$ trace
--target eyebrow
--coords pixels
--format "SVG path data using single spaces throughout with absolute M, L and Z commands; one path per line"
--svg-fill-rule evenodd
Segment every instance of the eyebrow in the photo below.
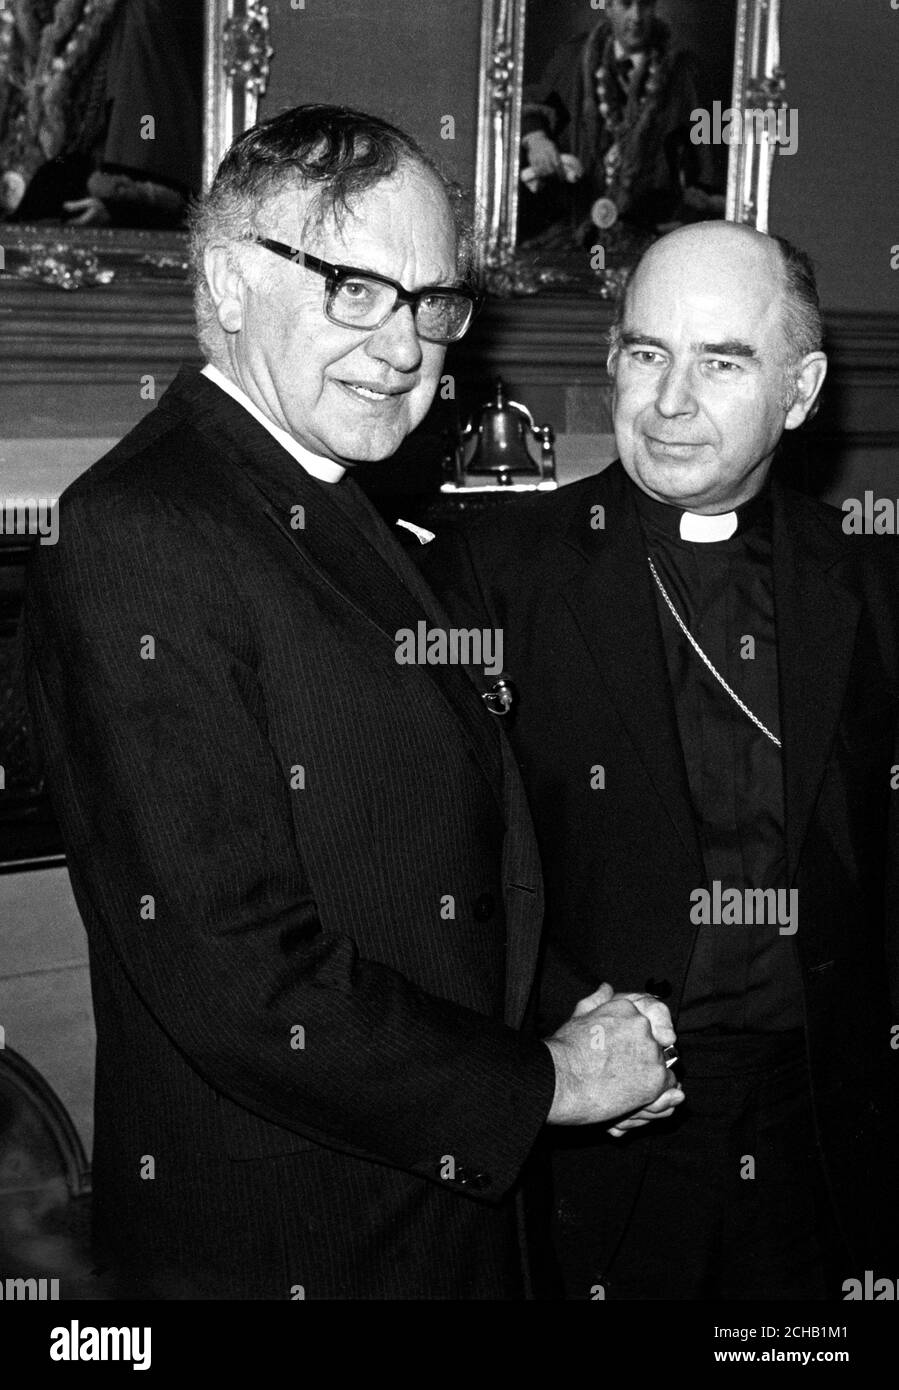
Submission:
M 692 343 L 692 350 L 700 354 L 758 360 L 757 350 L 750 344 L 738 339 L 731 339 L 716 343 Z M 651 335 L 644 335 L 631 330 L 626 330 L 621 335 L 621 343 L 626 346 L 634 346 L 639 345 L 653 347 L 668 351 L 668 346 L 665 341 Z
M 704 355 L 712 355 L 753 359 L 757 359 L 757 352 L 753 346 L 741 340 L 732 339 L 717 343 L 694 344 L 694 348 Z
M 410 290 L 409 293 L 421 293 L 434 289 L 464 289 L 468 288 L 464 278 L 457 275 L 451 282 L 441 281 L 432 281 L 422 286 L 417 290 Z M 382 280 L 388 280 L 392 283 L 399 284 L 404 288 L 401 283 L 388 276 L 384 272 L 375 270 L 369 267 L 339 262 L 327 262 L 339 269 L 349 269 L 361 274 L 369 275 Z

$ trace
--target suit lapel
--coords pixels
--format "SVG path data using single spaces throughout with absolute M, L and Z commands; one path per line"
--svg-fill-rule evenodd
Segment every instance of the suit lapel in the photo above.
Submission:
M 567 589 L 567 604 L 598 672 L 687 851 L 702 865 L 657 613 L 639 520 L 622 468 L 615 463 L 598 478 L 596 500 L 605 507 L 605 528 L 593 533 L 579 514 L 567 539 L 586 563 Z M 785 789 L 787 864 L 792 883 L 823 776 L 847 684 L 860 609 L 857 599 L 840 584 L 835 568 L 843 554 L 803 501 L 775 483 L 773 491 L 773 559 Z
M 508 1026 L 518 1029 L 522 1026 L 535 976 L 543 921 L 544 900 L 541 870 L 536 839 L 520 775 L 509 744 L 504 737 L 501 741 L 507 804 L 507 830 L 503 844 L 502 873 L 506 914 L 506 964 L 504 1020 Z
M 594 531 L 580 511 L 568 533 L 568 542 L 584 560 L 583 568 L 566 590 L 566 600 L 593 667 L 611 699 L 688 855 L 696 862 L 697 883 L 703 881 L 704 873 L 650 571 L 646 559 L 646 545 L 624 470 L 616 462 L 597 478 L 596 501 L 605 508 L 605 527 Z
M 774 526 L 773 557 L 785 788 L 787 860 L 790 883 L 796 876 L 801 850 L 816 801 L 839 717 L 848 678 L 860 610 L 859 602 L 839 582 L 832 570 L 843 553 L 803 506 L 803 499 L 774 487 Z
M 239 491 L 253 496 L 255 503 L 289 542 L 299 559 L 366 622 L 375 626 L 394 647 L 399 629 L 417 630 L 418 622 L 445 628 L 450 624 L 413 564 L 385 526 L 383 551 L 366 537 L 330 493 L 332 485 L 313 479 L 260 423 L 212 381 L 184 368 L 164 400 L 175 411 L 186 405 L 193 424 L 207 436 L 213 436 L 225 459 L 233 466 L 230 475 Z M 432 681 L 456 717 L 496 799 L 502 804 L 497 737 L 490 714 L 478 697 L 477 676 L 463 666 L 430 664 L 421 667 L 421 676 Z

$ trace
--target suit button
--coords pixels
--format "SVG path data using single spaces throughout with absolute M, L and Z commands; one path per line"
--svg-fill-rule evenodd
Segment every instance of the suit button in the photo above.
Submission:
M 484 893 L 478 897 L 473 906 L 473 912 L 475 920 L 479 922 L 485 922 L 489 920 L 493 917 L 496 905 L 494 897 L 488 893 Z
M 489 1174 L 481 1171 L 462 1168 L 457 1168 L 455 1181 L 461 1186 L 471 1188 L 475 1190 L 482 1190 L 492 1185 L 492 1179 Z
M 653 995 L 662 1000 L 670 997 L 672 990 L 671 982 L 667 980 L 657 981 L 651 976 L 645 983 L 643 987 L 644 992 Z

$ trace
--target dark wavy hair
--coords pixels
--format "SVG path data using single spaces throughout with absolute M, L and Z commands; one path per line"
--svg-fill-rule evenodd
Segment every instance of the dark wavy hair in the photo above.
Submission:
M 427 170 L 444 190 L 457 232 L 459 274 L 470 278 L 473 266 L 473 237 L 463 192 L 408 134 L 384 120 L 346 107 L 313 103 L 289 109 L 247 130 L 234 141 L 221 163 L 209 191 L 193 205 L 190 220 L 190 248 L 198 336 L 201 345 L 210 357 L 221 335 L 203 268 L 204 251 L 213 241 L 235 243 L 235 254 L 261 230 L 258 217 L 267 204 L 293 187 L 312 192 L 304 230 L 333 218 L 339 226 L 357 201 L 372 186 L 394 174 L 405 163 Z

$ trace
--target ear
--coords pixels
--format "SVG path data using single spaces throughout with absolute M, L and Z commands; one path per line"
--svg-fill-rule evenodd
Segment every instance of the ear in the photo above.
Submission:
M 793 401 L 785 419 L 785 429 L 789 430 L 796 429 L 813 415 L 827 372 L 827 358 L 823 352 L 812 352 L 803 358 L 794 379 L 794 392 Z
M 225 244 L 211 244 L 205 248 L 203 262 L 206 279 L 220 325 L 226 333 L 236 333 L 243 327 L 244 307 L 244 280 L 234 263 L 230 248 Z

